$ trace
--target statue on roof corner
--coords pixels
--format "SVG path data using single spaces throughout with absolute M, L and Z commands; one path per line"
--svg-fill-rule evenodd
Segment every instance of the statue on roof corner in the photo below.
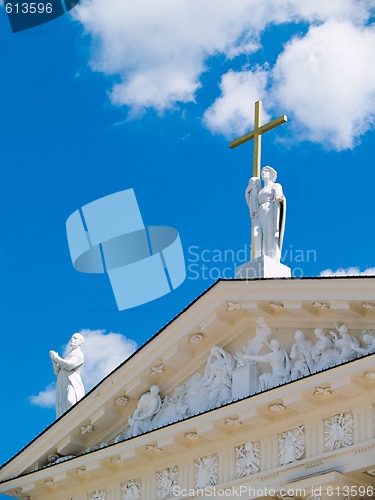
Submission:
M 71 350 L 65 358 L 60 357 L 56 351 L 50 350 L 49 355 L 52 361 L 54 372 L 57 378 L 56 387 L 56 416 L 57 418 L 67 411 L 71 407 L 84 397 L 85 391 L 80 374 L 80 370 L 84 363 L 84 358 L 81 347 L 84 342 L 84 336 L 78 333 L 72 335 L 69 343 Z
M 251 177 L 245 193 L 247 203 L 249 207 L 252 226 L 252 239 L 254 251 L 254 259 L 266 255 L 280 263 L 285 226 L 286 206 L 286 199 L 283 193 L 281 184 L 275 182 L 277 177 L 277 173 L 271 166 L 264 166 L 261 171 L 261 177 L 263 181 L 263 188 L 258 177 Z

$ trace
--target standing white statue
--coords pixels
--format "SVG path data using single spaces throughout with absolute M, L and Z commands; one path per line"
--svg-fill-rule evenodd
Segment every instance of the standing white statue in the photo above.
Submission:
M 132 437 L 151 430 L 152 426 L 152 419 L 159 411 L 161 407 L 161 399 L 159 395 L 159 387 L 156 385 L 152 385 L 149 392 L 143 394 L 138 401 L 137 407 L 132 417 L 129 417 L 128 421 L 130 428 L 128 436 Z
M 264 183 L 263 187 L 260 187 L 260 180 L 256 181 L 257 177 L 252 177 L 246 190 L 246 199 L 249 207 L 252 224 L 252 230 L 254 253 L 255 258 L 265 255 L 279 262 L 280 262 L 282 246 L 284 234 L 286 210 L 286 199 L 283 193 L 282 186 L 275 182 L 277 177 L 277 173 L 271 166 L 264 166 L 261 171 L 261 176 Z
M 80 333 L 75 333 L 71 338 L 69 343 L 71 350 L 65 359 L 60 357 L 57 352 L 50 350 L 49 355 L 52 360 L 54 372 L 57 378 L 56 387 L 56 418 L 60 416 L 85 396 L 85 392 L 80 373 L 80 369 L 83 365 L 84 361 L 84 357 L 80 346 L 84 343 L 84 338 Z

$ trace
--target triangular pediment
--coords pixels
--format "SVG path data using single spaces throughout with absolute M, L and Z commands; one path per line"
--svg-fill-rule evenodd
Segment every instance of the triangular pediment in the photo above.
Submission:
M 307 339 L 315 343 L 314 330 L 320 326 L 327 332 L 335 328 L 336 323 L 344 323 L 359 343 L 362 331 L 373 327 L 375 320 L 375 278 L 367 277 L 350 278 L 283 279 L 261 280 L 221 280 L 202 295 L 98 385 L 81 401 L 48 428 L 0 470 L 0 480 L 5 481 L 2 491 L 7 491 L 7 487 L 17 489 L 22 482 L 10 478 L 33 474 L 36 482 L 60 471 L 66 475 L 70 470 L 79 471 L 80 457 L 89 455 L 92 471 L 98 469 L 102 460 L 111 468 L 127 460 L 136 464 L 146 460 L 148 450 L 154 452 L 164 447 L 177 450 L 191 445 L 197 436 L 212 440 L 216 437 L 231 432 L 240 423 L 266 428 L 282 418 L 275 407 L 284 407 L 290 418 L 301 412 L 314 412 L 333 398 L 339 399 L 347 396 L 350 391 L 366 393 L 374 382 L 370 375 L 374 357 L 368 355 L 338 363 L 305 377 L 282 381 L 276 384 L 278 388 L 256 386 L 256 391 L 247 390 L 241 381 L 237 382 L 236 393 L 219 408 L 209 407 L 207 400 L 209 394 L 200 392 L 187 411 L 178 410 L 178 398 L 189 389 L 194 394 L 194 385 L 207 376 L 207 363 L 214 346 L 229 354 L 234 363 L 233 368 L 238 370 L 236 354 L 244 350 L 254 336 L 261 317 L 272 332 L 268 340 L 277 339 L 283 349 L 290 354 L 296 330 L 303 330 Z M 133 437 L 127 431 L 129 417 L 133 415 L 140 397 L 154 385 L 158 385 L 163 405 L 149 432 Z M 270 371 L 270 363 L 260 362 L 257 366 L 259 376 Z M 164 429 L 175 426 L 175 438 Z M 262 345 L 261 355 L 271 351 L 268 347 Z M 86 464 L 84 473 L 90 470 L 90 464 Z M 183 441 L 190 432 L 190 442 Z

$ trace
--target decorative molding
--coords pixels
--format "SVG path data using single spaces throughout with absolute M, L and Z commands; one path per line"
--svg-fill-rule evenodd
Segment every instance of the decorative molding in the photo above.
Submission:
M 241 309 L 241 302 L 239 302 L 227 301 L 226 311 L 227 310 L 229 312 L 239 310 Z
M 278 435 L 279 451 L 279 463 L 281 466 L 290 463 L 294 462 L 301 459 L 305 452 L 305 429 L 304 425 L 300 425 L 300 426 L 282 433 Z
M 269 410 L 273 412 L 279 413 L 284 411 L 286 408 L 284 404 L 280 403 L 271 403 L 273 404 L 269 404 Z
M 373 445 L 366 446 L 362 448 L 355 450 L 355 452 L 353 453 L 357 454 L 366 453 L 372 451 L 375 447 L 374 443 Z
M 131 479 L 121 484 L 121 500 L 141 500 L 142 491 L 141 488 L 141 480 Z
M 365 302 L 361 303 L 362 308 L 366 309 L 367 310 L 375 310 L 375 303 L 371 302 Z
M 160 365 L 151 366 L 150 370 L 151 374 L 151 376 L 159 375 L 164 373 L 165 371 L 165 363 L 161 363 Z
M 264 476 L 260 478 L 262 482 L 263 481 L 267 481 L 278 477 L 278 472 L 274 472 L 276 473 L 272 473 Z
M 239 417 L 235 416 L 237 417 L 227 417 L 225 420 L 225 424 L 229 426 L 237 426 L 242 425 L 242 422 Z
M 305 464 L 305 468 L 309 468 L 324 464 L 324 461 L 322 460 L 315 460 L 317 461 L 313 461 Z
M 148 444 L 150 445 L 146 445 L 146 451 L 149 452 L 160 452 L 164 450 L 156 444 Z
M 85 435 L 85 434 L 94 432 L 95 428 L 93 424 L 88 424 L 88 425 L 80 427 L 80 433 L 81 435 Z
M 123 396 L 119 396 L 114 399 L 114 405 L 117 406 L 124 406 L 128 404 L 129 400 L 129 398 L 124 395 Z
M 353 418 L 352 414 L 348 413 L 341 413 L 335 415 L 328 419 L 324 420 L 325 434 L 325 446 L 327 450 L 331 451 L 345 447 L 353 445 Z
M 273 308 L 271 309 L 279 310 L 284 308 L 284 304 L 281 302 L 275 302 L 273 301 L 268 303 L 269 307 Z
M 260 471 L 261 456 L 260 455 L 260 446 L 258 442 L 248 442 L 240 446 L 235 447 L 236 467 L 236 478 L 245 477 Z
M 107 500 L 107 490 L 103 489 L 99 490 L 96 490 L 90 493 L 87 498 L 89 499 L 87 500 Z
M 199 439 L 200 439 L 200 435 L 196 432 L 187 432 L 189 433 L 185 433 L 185 438 L 190 441 L 195 441 Z
M 55 452 L 47 455 L 47 462 L 50 464 L 52 464 L 56 462 L 61 456 L 59 453 Z
M 312 303 L 312 306 L 318 309 L 330 309 L 330 304 L 327 302 L 316 301 Z
M 178 466 L 174 466 L 172 467 L 166 468 L 156 473 L 157 483 L 157 498 L 162 500 L 166 498 L 174 497 L 175 496 L 174 492 L 177 485 L 178 485 L 179 475 Z
M 218 483 L 219 467 L 219 463 L 218 454 L 202 457 L 195 461 L 195 479 L 194 484 L 195 488 L 203 488 L 216 485 Z
M 332 390 L 329 384 L 326 386 L 319 386 L 315 387 L 314 392 L 313 390 L 313 395 L 318 396 L 327 396 L 331 395 L 333 391 Z
M 189 339 L 189 342 L 193 344 L 199 344 L 199 343 L 203 342 L 204 338 L 204 334 L 200 332 L 198 332 L 193 334 L 192 334 Z
M 88 474 L 87 470 L 85 466 L 80 467 L 76 468 L 76 474 L 80 476 L 88 475 Z

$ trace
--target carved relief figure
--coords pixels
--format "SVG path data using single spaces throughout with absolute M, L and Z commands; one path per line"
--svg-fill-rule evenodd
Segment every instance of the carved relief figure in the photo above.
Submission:
M 165 397 L 162 403 L 160 411 L 157 413 L 153 419 L 153 426 L 157 426 L 157 427 L 181 420 L 189 416 L 188 411 L 188 405 L 186 387 L 183 385 L 175 388 L 172 396 L 165 396 Z
M 248 442 L 243 445 L 235 448 L 236 460 L 236 477 L 239 478 L 248 476 L 260 470 L 260 450 L 259 443 L 253 442 Z
M 250 179 L 248 187 L 246 191 L 246 197 L 249 207 L 251 216 L 253 221 L 253 240 L 256 251 L 256 256 L 265 255 L 279 262 L 281 257 L 281 252 L 285 226 L 286 200 L 281 185 L 275 182 L 277 177 L 277 173 L 271 166 L 265 166 L 260 173 L 264 184 L 260 191 L 254 178 Z
M 140 481 L 133 480 L 129 480 L 121 486 L 121 493 L 122 495 L 121 500 L 141 500 L 141 488 Z
M 368 354 L 375 352 L 375 335 L 369 330 L 363 330 L 361 336 L 361 340 L 365 343 L 366 347 L 363 348 L 358 346 L 359 345 L 354 344 L 349 341 L 348 342 L 352 350 L 356 351 L 359 354 L 365 355 Z
M 244 348 L 234 356 L 237 361 L 237 367 L 240 367 L 250 363 L 255 364 L 258 362 L 248 357 L 251 356 L 257 356 L 260 352 L 265 342 L 272 332 L 271 328 L 267 325 L 263 317 L 259 317 L 256 321 L 257 324 L 255 336 L 254 338 L 250 340 L 246 348 Z
M 234 360 L 232 356 L 223 349 L 217 346 L 211 347 L 211 349 L 205 370 L 205 379 L 202 383 L 203 386 L 207 387 L 209 391 L 208 402 L 208 408 L 213 408 L 229 402 L 231 399 L 232 373 L 234 366 Z
M 297 330 L 295 334 L 295 342 L 292 347 L 290 354 L 290 358 L 293 364 L 291 374 L 291 379 L 294 380 L 301 377 L 305 376 L 313 372 L 314 364 L 312 359 L 312 355 L 313 345 L 311 341 L 305 339 L 305 335 L 301 330 Z
M 303 425 L 294 429 L 284 432 L 279 435 L 279 461 L 280 465 L 284 465 L 295 461 L 301 458 L 304 453 L 305 449 L 305 440 L 304 427 Z
M 316 328 L 314 331 L 315 335 L 318 339 L 313 348 L 312 353 L 312 358 L 315 364 L 314 371 L 316 371 L 324 369 L 334 365 L 339 361 L 340 354 L 331 338 L 325 334 L 322 328 Z
M 198 459 L 195 463 L 195 488 L 204 488 L 207 486 L 212 486 L 217 484 L 218 480 L 218 455 L 211 455 Z
M 53 366 L 54 372 L 57 378 L 56 387 L 56 418 L 60 416 L 85 396 L 85 391 L 80 374 L 80 370 L 84 363 L 84 357 L 80 346 L 84 343 L 84 338 L 80 333 L 76 333 L 71 336 L 70 342 L 71 352 L 64 358 L 60 357 L 58 353 L 52 350 L 49 353 Z
M 330 333 L 334 340 L 335 345 L 340 353 L 339 357 L 338 362 L 343 361 L 347 361 L 355 358 L 357 354 L 353 346 L 359 347 L 359 343 L 357 339 L 350 334 L 346 325 L 342 324 L 341 326 L 336 325 L 337 333 L 331 330 Z
M 174 489 L 177 485 L 178 481 L 178 469 L 176 465 L 170 468 L 166 468 L 162 471 L 157 473 L 157 498 L 163 499 L 174 496 Z
M 280 347 L 279 341 L 273 338 L 269 344 L 266 340 L 266 344 L 272 352 L 267 354 L 255 356 L 250 356 L 244 355 L 244 357 L 255 361 L 264 362 L 271 364 L 272 372 L 267 372 L 260 375 L 259 380 L 262 389 L 268 389 L 276 386 L 289 380 L 290 376 L 291 364 L 288 353 Z
M 136 436 L 152 429 L 152 418 L 157 414 L 161 407 L 161 399 L 159 395 L 159 387 L 155 385 L 150 387 L 150 391 L 142 395 L 138 402 L 137 407 L 132 417 L 129 417 L 128 421 L 130 428 L 128 435 L 129 437 Z

